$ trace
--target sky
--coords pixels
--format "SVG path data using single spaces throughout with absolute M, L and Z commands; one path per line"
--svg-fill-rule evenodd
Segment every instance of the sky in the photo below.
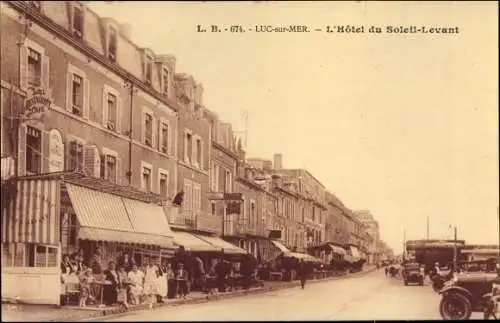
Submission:
M 90 2 L 89 7 L 102 16 L 132 24 L 132 40 L 141 47 L 148 47 L 158 54 L 174 54 L 177 58 L 176 72 L 190 73 L 204 88 L 204 104 L 239 131 L 245 129 L 244 114 L 248 113 L 247 156 L 272 159 L 273 154 L 282 153 L 285 168 L 306 168 L 350 208 L 370 210 L 380 225 L 381 236 L 397 253 L 402 251 L 404 231 L 407 239 L 425 239 L 428 218 L 431 238 L 453 238 L 453 226 L 457 226 L 458 238 L 471 243 L 498 243 L 499 194 L 498 183 L 498 10 L 496 2 L 412 3 L 346 2 L 241 3 L 127 2 Z M 300 33 L 197 33 L 197 24 L 206 27 L 213 24 L 221 26 L 240 25 L 246 28 L 258 25 L 308 25 L 311 29 L 320 28 L 322 32 Z M 459 34 L 372 34 L 367 29 L 371 26 L 459 27 Z M 328 33 L 324 31 L 328 25 L 365 26 L 365 33 Z

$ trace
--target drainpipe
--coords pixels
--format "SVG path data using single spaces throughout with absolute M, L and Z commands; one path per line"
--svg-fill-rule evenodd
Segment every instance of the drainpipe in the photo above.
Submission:
M 128 178 L 129 186 L 132 186 L 132 144 L 133 136 L 132 138 L 133 132 L 133 102 L 134 94 L 137 90 L 134 86 L 133 82 L 130 82 L 126 85 L 129 89 L 130 98 L 129 109 L 130 109 L 129 116 L 129 124 L 130 122 L 128 135 L 129 137 L 129 165 L 128 169 L 127 174 L 126 174 Z

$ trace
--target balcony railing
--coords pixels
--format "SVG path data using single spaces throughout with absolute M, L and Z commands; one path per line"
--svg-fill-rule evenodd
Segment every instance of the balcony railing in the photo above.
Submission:
M 167 220 L 170 225 L 183 227 L 195 230 L 205 230 L 220 233 L 222 225 L 222 221 L 221 217 L 216 215 L 206 214 L 185 209 L 182 207 L 175 207 L 171 205 L 164 205 L 165 212 L 167 216 Z

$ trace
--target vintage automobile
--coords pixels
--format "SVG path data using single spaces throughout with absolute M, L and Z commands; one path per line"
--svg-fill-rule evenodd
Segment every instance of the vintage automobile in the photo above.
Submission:
M 491 310 L 491 296 L 493 283 L 497 277 L 496 273 L 473 272 L 471 273 L 454 273 L 452 279 L 446 282 L 444 286 L 439 293 L 442 297 L 439 307 L 441 317 L 446 320 L 468 320 L 473 312 L 478 312 L 489 313 Z
M 408 262 L 410 263 L 405 263 L 402 268 L 402 275 L 404 283 L 405 287 L 406 286 L 410 283 L 416 283 L 423 287 L 424 283 L 424 274 L 420 264 L 415 262 Z
M 444 286 L 446 282 L 452 279 L 453 277 L 453 273 L 450 269 L 449 271 L 442 271 L 442 272 L 438 274 L 434 274 L 434 272 L 430 271 L 429 278 L 431 279 L 432 283 L 433 290 L 437 293 L 439 293 Z

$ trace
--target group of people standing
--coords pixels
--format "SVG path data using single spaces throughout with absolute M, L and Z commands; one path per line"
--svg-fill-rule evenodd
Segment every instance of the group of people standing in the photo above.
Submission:
M 187 297 L 190 291 L 191 287 L 205 293 L 226 292 L 227 288 L 232 288 L 231 282 L 238 281 L 242 282 L 243 288 L 249 288 L 253 277 L 256 273 L 257 264 L 254 258 L 242 259 L 236 262 L 231 262 L 220 256 L 205 259 L 206 263 L 198 256 L 193 255 L 181 248 L 172 259 L 162 261 L 151 257 L 142 259 L 142 264 L 138 264 L 128 252 L 120 252 L 116 259 L 104 264 L 101 248 L 97 247 L 93 254 L 84 261 L 84 251 L 80 250 L 72 255 L 65 255 L 61 264 L 61 281 L 63 288 L 61 294 L 65 294 L 65 284 L 72 282 L 78 284 L 80 297 L 79 305 L 85 307 L 88 302 L 110 306 L 120 304 L 127 307 L 131 304 L 148 304 L 152 307 L 153 303 L 163 303 L 166 298 Z
M 173 298 L 179 295 L 184 298 L 189 294 L 188 281 L 189 275 L 182 262 L 176 264 L 176 269 L 172 267 L 172 262 L 156 260 L 152 258 L 145 258 L 142 267 L 127 253 L 123 253 L 117 257 L 116 261 L 109 261 L 105 270 L 103 264 L 101 249 L 98 247 L 88 261 L 84 261 L 83 251 L 81 250 L 71 255 L 65 255 L 61 264 L 61 273 L 62 295 L 66 293 L 66 286 L 69 282 L 79 285 L 79 305 L 84 308 L 89 301 L 95 304 L 102 303 L 109 306 L 116 304 L 124 305 L 146 303 L 152 304 L 156 302 L 163 303 L 166 297 Z M 62 303 L 66 299 L 62 296 Z

